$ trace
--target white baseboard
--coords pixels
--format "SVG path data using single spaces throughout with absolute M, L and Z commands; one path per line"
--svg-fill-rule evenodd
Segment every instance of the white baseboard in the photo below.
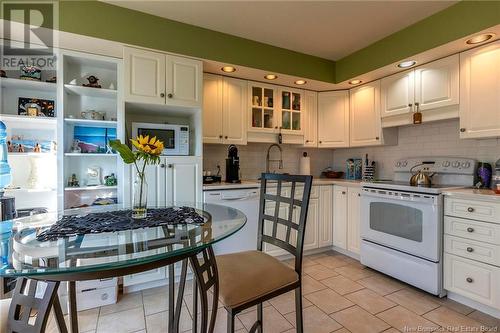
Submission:
M 356 253 L 334 246 L 333 245 L 331 249 L 335 251 L 350 257 L 359 261 L 360 259 L 360 255 Z
M 451 299 L 460 303 L 468 306 L 479 311 L 483 312 L 496 318 L 500 318 L 500 310 L 491 307 L 475 301 L 455 293 L 448 291 L 447 295 L 449 299 Z

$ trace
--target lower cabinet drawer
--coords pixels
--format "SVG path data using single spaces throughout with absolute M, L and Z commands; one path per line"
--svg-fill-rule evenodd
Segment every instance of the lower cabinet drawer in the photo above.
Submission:
M 444 286 L 446 290 L 450 291 L 492 307 L 500 309 L 500 285 L 498 282 L 500 278 L 500 269 L 496 267 L 456 256 L 445 252 L 444 259 Z
M 470 259 L 493 265 L 500 266 L 500 246 L 457 237 L 446 235 L 444 237 L 444 246 L 445 252 L 456 255 L 464 257 Z
M 450 216 L 459 217 L 483 221 L 486 221 L 499 224 L 500 218 L 500 203 L 494 202 L 461 199 L 452 197 L 445 197 L 444 204 L 444 209 L 445 215 Z
M 472 220 L 454 217 L 446 216 L 444 218 L 444 231 L 446 234 L 494 244 L 500 244 L 500 224 L 491 223 Z

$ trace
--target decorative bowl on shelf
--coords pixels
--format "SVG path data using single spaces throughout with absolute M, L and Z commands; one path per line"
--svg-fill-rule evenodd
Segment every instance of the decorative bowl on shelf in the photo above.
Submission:
M 344 174 L 344 172 L 340 171 L 333 171 L 329 170 L 331 171 L 324 171 L 322 174 L 327 178 L 333 178 L 335 179 L 342 178 L 342 177 Z

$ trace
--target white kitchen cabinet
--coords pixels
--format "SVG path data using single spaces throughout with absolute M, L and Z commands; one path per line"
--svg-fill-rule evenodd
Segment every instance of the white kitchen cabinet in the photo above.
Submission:
M 319 209 L 319 247 L 331 246 L 333 243 L 332 235 L 333 236 L 332 230 L 333 224 L 333 186 L 320 186 L 319 199 L 320 208 Z
M 350 90 L 350 147 L 363 146 L 380 145 L 383 143 L 380 112 L 380 81 L 376 81 Z
M 177 156 L 167 158 L 166 173 L 166 199 L 167 203 L 197 203 L 202 202 L 202 161 L 200 157 L 183 157 Z
M 381 118 L 397 115 L 411 113 L 413 109 L 413 104 L 415 99 L 414 90 L 414 69 L 399 73 L 381 79 Z
M 304 120 L 304 147 L 318 147 L 318 93 L 311 91 L 304 91 L 304 102 L 306 113 Z
M 328 148 L 347 147 L 349 146 L 349 91 L 333 91 L 331 92 L 322 92 L 318 93 L 318 147 Z
M 124 47 L 124 58 L 125 100 L 142 103 L 161 104 L 165 104 L 165 81 L 166 77 L 165 64 L 166 59 L 165 54 L 126 47 Z
M 232 144 L 245 145 L 247 142 L 247 119 L 246 115 L 247 101 L 247 81 L 231 78 L 223 78 L 222 76 L 210 74 L 204 74 L 204 81 L 203 114 L 203 143 L 210 143 Z
M 222 124 L 223 122 L 223 143 L 228 144 L 247 145 L 247 139 L 247 81 L 231 78 L 224 78 L 222 91 L 223 101 L 222 105 L 223 113 Z
M 197 157 L 176 157 L 161 157 L 159 165 L 150 165 L 146 167 L 145 172 L 146 180 L 148 187 L 148 194 L 147 198 L 149 206 L 160 205 L 176 202 L 183 203 L 194 203 L 202 201 L 202 167 L 201 158 Z M 136 178 L 135 166 L 130 166 L 131 170 L 131 189 Z M 132 202 L 132 189 L 129 200 Z
M 278 95 L 276 86 L 269 85 L 255 82 L 249 82 L 248 85 L 249 112 L 248 125 L 248 130 L 254 132 L 273 133 L 277 133 L 279 122 L 277 112 L 278 107 L 277 106 L 279 102 L 277 99 Z
M 203 103 L 203 143 L 223 143 L 223 110 L 222 105 L 223 101 L 222 92 L 223 87 L 222 80 L 222 76 L 210 74 L 204 74 L 204 79 L 203 88 L 204 92 Z
M 279 123 L 279 128 L 283 134 L 302 135 L 303 133 L 303 120 L 305 112 L 303 91 L 301 90 L 285 87 L 280 87 L 278 90 L 280 106 Z
M 415 68 L 415 99 L 414 104 L 418 103 L 418 108 L 423 111 L 453 106 L 458 106 L 459 102 L 459 55 L 453 55 L 421 66 Z M 426 116 L 422 119 L 425 121 Z
M 201 61 L 188 58 L 170 55 L 166 55 L 166 104 L 172 106 L 188 107 L 193 108 L 200 107 L 202 103 L 203 66 Z
M 390 127 L 413 124 L 413 113 L 418 110 L 422 112 L 422 122 L 458 118 L 459 92 L 459 55 L 453 55 L 417 67 L 413 69 L 392 75 L 381 79 L 381 107 L 382 127 Z
M 500 100 L 499 96 L 500 86 L 500 40 L 492 43 L 466 51 L 460 54 L 460 138 L 477 138 L 496 137 L 500 136 Z
M 347 219 L 347 250 L 354 253 L 359 254 L 360 250 L 360 217 L 361 205 L 360 207 L 361 199 L 361 187 L 348 187 L 348 201 L 347 208 L 348 206 Z
M 342 249 L 347 249 L 347 228 L 348 212 L 347 214 L 348 206 L 348 191 L 347 187 L 341 186 L 334 186 L 333 193 L 333 245 Z
M 319 247 L 319 234 L 320 212 L 320 199 L 311 197 L 309 202 L 308 213 L 305 232 L 304 241 L 304 250 L 308 250 L 315 249 Z
M 128 47 L 124 47 L 125 89 L 125 101 L 130 102 L 157 104 L 179 107 L 200 108 L 202 101 L 202 62 L 198 60 Z

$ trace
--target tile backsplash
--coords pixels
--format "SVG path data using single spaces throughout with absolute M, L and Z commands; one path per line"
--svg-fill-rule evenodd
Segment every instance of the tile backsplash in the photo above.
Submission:
M 407 157 L 428 156 L 452 156 L 472 158 L 482 161 L 491 163 L 493 167 L 496 160 L 500 158 L 500 139 L 483 139 L 479 140 L 471 139 L 459 139 L 459 123 L 458 119 L 453 119 L 425 124 L 401 127 L 399 129 L 398 140 L 398 144 L 393 146 L 374 147 L 352 148 L 336 149 L 333 153 L 333 166 L 336 170 L 340 170 L 344 171 L 346 159 L 354 157 L 362 158 L 367 153 L 370 160 L 375 160 L 377 164 L 377 172 L 376 174 L 379 179 L 392 179 L 393 170 L 393 166 L 396 160 Z
M 285 172 L 293 174 L 299 172 L 299 160 L 303 152 L 307 152 L 311 160 L 311 173 L 315 176 L 319 176 L 322 170 L 333 164 L 333 154 L 331 149 L 316 149 L 302 148 L 292 145 L 281 145 L 283 152 L 283 170 L 278 170 L 278 162 L 271 162 L 270 167 L 270 171 Z M 238 146 L 240 161 L 240 171 L 242 179 L 257 179 L 261 173 L 265 171 L 266 158 L 266 154 L 269 144 L 257 143 L 250 143 L 247 145 Z M 203 166 L 204 170 L 211 171 L 214 175 L 217 170 L 217 165 L 220 165 L 222 175 L 225 175 L 225 160 L 227 156 L 227 149 L 228 145 L 212 144 L 204 144 L 203 149 Z M 273 148 L 271 152 L 271 159 L 279 159 L 279 153 L 277 149 Z

